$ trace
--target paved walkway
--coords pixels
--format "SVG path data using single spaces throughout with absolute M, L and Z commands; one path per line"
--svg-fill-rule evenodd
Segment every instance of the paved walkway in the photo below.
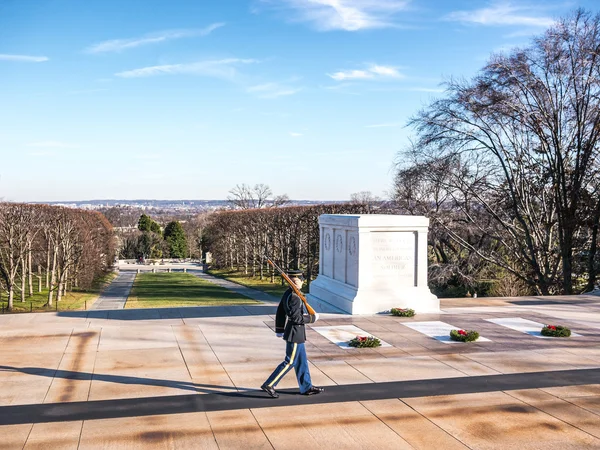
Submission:
M 500 299 L 442 299 L 442 314 L 420 314 L 412 318 L 323 314 L 321 321 L 307 327 L 307 348 L 313 382 L 326 388 L 322 395 L 307 397 L 299 395 L 294 373 L 287 375 L 279 385 L 280 399 L 270 399 L 257 388 L 284 356 L 284 343 L 273 334 L 274 303 L 238 306 L 66 312 L 0 315 L 0 418 L 1 448 L 50 449 L 256 448 L 375 449 L 600 449 L 600 297 L 594 296 L 504 298 Z M 318 326 L 334 327 L 354 325 L 392 345 L 375 349 L 342 349 L 315 330 Z M 448 345 L 408 327 L 407 323 L 441 321 L 462 328 L 475 329 L 491 341 Z M 512 317 L 565 325 L 583 336 L 565 339 L 541 339 L 485 320 Z
M 112 282 L 102 293 L 89 310 L 108 310 L 123 309 L 132 287 L 135 279 L 135 272 L 120 272 L 116 278 Z

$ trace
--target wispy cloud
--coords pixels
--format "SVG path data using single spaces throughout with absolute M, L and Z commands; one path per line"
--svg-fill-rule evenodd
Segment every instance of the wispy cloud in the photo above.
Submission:
M 44 62 L 49 60 L 49 58 L 44 56 L 16 55 L 18 54 L 0 54 L 0 61 L 4 61 L 27 62 Z
M 293 95 L 301 91 L 301 88 L 297 87 L 289 86 L 282 84 L 273 82 L 251 86 L 247 88 L 247 92 L 255 94 L 261 98 L 276 98 L 280 97 Z
M 365 70 L 345 70 L 336 72 L 332 74 L 327 74 L 328 76 L 337 81 L 358 80 L 374 80 L 397 79 L 405 77 L 394 67 L 377 65 L 373 65 Z
M 42 141 L 38 142 L 27 143 L 27 147 L 46 148 L 55 148 L 70 149 L 79 148 L 79 146 L 75 144 L 68 143 L 57 141 Z
M 115 76 L 123 78 L 132 78 L 149 77 L 163 75 L 178 75 L 183 74 L 207 76 L 233 80 L 238 73 L 236 66 L 245 64 L 249 64 L 258 62 L 257 60 L 251 59 L 227 58 L 229 59 L 203 61 L 199 62 L 184 64 L 177 64 L 153 66 L 147 67 L 116 73 Z
M 215 30 L 225 25 L 224 23 L 214 23 L 202 29 L 182 30 L 168 30 L 150 34 L 135 38 L 108 40 L 92 45 L 84 50 L 88 53 L 120 52 L 125 50 L 142 46 L 164 42 L 177 39 L 202 36 L 206 36 Z
M 384 28 L 394 26 L 393 16 L 399 12 L 405 10 L 411 0 L 260 0 L 260 4 L 283 12 L 292 22 L 307 22 L 311 24 L 318 30 L 323 31 L 338 30 L 355 31 L 365 29 Z
M 536 13 L 535 9 L 527 6 L 515 5 L 509 3 L 501 2 L 489 7 L 468 11 L 456 11 L 451 13 L 445 17 L 446 20 L 467 23 L 471 23 L 489 26 L 510 26 L 514 25 L 523 26 L 547 27 L 554 23 L 553 19 Z
M 289 135 L 294 138 L 302 137 L 303 135 L 303 133 L 294 132 L 290 132 Z

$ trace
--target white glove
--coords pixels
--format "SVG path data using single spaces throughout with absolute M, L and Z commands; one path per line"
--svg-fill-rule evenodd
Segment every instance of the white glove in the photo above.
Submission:
M 313 315 L 309 315 L 307 314 L 303 315 L 304 323 L 309 324 L 317 322 L 319 319 L 319 315 L 320 314 L 316 313 Z
M 281 333 L 276 333 L 276 336 L 279 338 L 283 338 L 283 335 L 285 334 Z

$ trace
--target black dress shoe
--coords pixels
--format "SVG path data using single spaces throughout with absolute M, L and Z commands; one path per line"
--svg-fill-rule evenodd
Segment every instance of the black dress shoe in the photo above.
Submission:
M 324 388 L 321 387 L 311 386 L 311 388 L 302 395 L 313 395 L 318 394 L 324 391 Z
M 279 395 L 275 390 L 274 388 L 265 384 L 264 383 L 261 387 L 261 389 L 267 393 L 270 397 L 274 398 L 278 398 L 279 396 Z

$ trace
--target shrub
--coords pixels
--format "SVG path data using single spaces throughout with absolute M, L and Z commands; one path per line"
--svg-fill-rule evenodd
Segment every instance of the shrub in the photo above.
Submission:
M 455 341 L 468 342 L 476 341 L 479 337 L 479 332 L 472 330 L 465 330 L 459 329 L 461 330 L 451 330 L 450 334 L 450 338 Z
M 350 341 L 349 340 L 348 345 L 352 347 L 362 348 L 369 347 L 377 347 L 381 346 L 380 340 L 374 337 L 370 336 L 358 336 Z
M 392 308 L 391 310 L 391 314 L 395 316 L 404 317 L 412 317 L 415 315 L 415 311 L 413 309 L 407 308 Z
M 571 333 L 570 329 L 566 327 L 558 325 L 547 325 L 542 328 L 541 333 L 543 336 L 556 337 L 570 337 Z

